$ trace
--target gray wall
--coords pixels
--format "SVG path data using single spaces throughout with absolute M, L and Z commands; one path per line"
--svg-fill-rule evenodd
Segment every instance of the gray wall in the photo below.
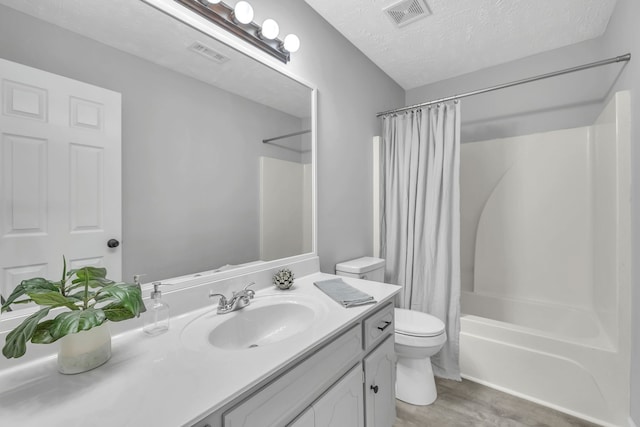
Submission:
M 607 99 L 617 90 L 627 90 L 631 91 L 632 125 L 631 165 L 632 173 L 632 311 L 631 393 L 631 416 L 636 425 L 640 425 L 640 326 L 640 218 L 640 159 L 640 150 L 638 146 L 640 135 L 640 109 L 638 99 L 640 92 L 640 30 L 637 19 L 640 14 L 640 2 L 636 0 L 619 0 L 604 37 L 553 51 L 544 53 L 455 78 L 407 91 L 406 102 L 410 104 L 472 90 L 627 53 L 632 53 L 632 61 L 623 66 L 613 65 L 594 70 L 470 98 L 463 99 L 463 141 L 467 142 L 591 124 Z
M 523 135 L 551 130 L 577 127 L 591 124 L 597 118 L 616 78 L 624 67 L 618 64 L 553 78 L 462 99 L 464 117 L 462 125 L 462 143 L 504 137 Z M 596 39 L 563 48 L 531 56 L 407 91 L 405 100 L 409 105 L 475 90 L 575 66 L 626 53 L 622 46 L 611 52 L 603 50 L 603 39 Z
M 376 112 L 403 105 L 404 91 L 307 5 L 303 0 L 256 0 L 251 3 L 256 11 L 256 23 L 270 15 L 277 20 L 283 33 L 294 32 L 301 38 L 301 50 L 292 55 L 288 68 L 295 74 L 313 83 L 319 88 L 318 107 L 318 247 L 322 272 L 334 272 L 336 262 L 372 254 L 372 137 L 380 133 L 380 120 L 375 117 Z
M 264 155 L 300 162 L 300 154 L 261 143 L 263 138 L 289 133 L 302 127 L 302 120 L 221 90 L 75 34 L 4 7 L 0 7 L 0 57 L 122 93 L 123 109 L 122 169 L 123 185 L 123 228 L 122 243 L 124 280 L 136 273 L 146 273 L 145 282 L 209 269 L 229 263 L 235 264 L 259 259 L 259 156 Z

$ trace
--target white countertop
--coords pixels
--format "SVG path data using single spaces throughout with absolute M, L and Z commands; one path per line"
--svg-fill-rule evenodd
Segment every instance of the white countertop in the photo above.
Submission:
M 322 301 L 323 318 L 303 333 L 277 343 L 248 350 L 223 350 L 212 347 L 195 350 L 193 345 L 186 346 L 181 339 L 182 330 L 188 323 L 201 316 L 209 316 L 215 313 L 215 305 L 171 318 L 171 327 L 167 333 L 154 337 L 145 336 L 140 328 L 112 337 L 112 358 L 104 365 L 91 371 L 76 375 L 62 375 L 57 372 L 55 356 L 23 364 L 0 373 L 0 418 L 3 426 L 93 426 L 134 426 L 173 427 L 191 424 L 222 407 L 263 380 L 286 367 L 293 359 L 322 344 L 360 319 L 379 308 L 379 304 L 388 301 L 400 289 L 396 286 L 343 277 L 346 282 L 372 295 L 380 303 L 345 309 L 316 288 L 313 281 L 336 277 L 328 274 L 317 273 L 296 279 L 294 289 L 285 292 Z M 257 299 L 283 295 L 283 291 L 271 288 L 256 292 Z M 241 315 L 243 311 L 238 311 L 224 316 Z

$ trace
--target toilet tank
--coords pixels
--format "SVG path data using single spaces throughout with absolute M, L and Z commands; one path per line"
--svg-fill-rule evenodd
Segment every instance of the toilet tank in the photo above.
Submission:
M 384 282 L 385 259 L 370 257 L 363 257 L 347 261 L 336 264 L 336 274 L 342 276 L 351 277 L 380 282 Z

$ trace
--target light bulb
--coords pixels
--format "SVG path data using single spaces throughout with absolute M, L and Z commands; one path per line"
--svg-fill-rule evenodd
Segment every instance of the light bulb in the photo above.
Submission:
M 271 19 L 266 19 L 262 24 L 260 32 L 261 36 L 266 39 L 272 40 L 278 37 L 279 31 L 279 26 L 275 20 Z
M 248 24 L 252 22 L 254 14 L 253 8 L 248 2 L 244 1 L 240 1 L 235 5 L 234 12 L 234 18 L 239 22 L 243 24 Z
M 293 53 L 297 51 L 300 47 L 300 41 L 298 37 L 294 34 L 288 34 L 285 38 L 284 37 L 283 48 L 289 52 Z

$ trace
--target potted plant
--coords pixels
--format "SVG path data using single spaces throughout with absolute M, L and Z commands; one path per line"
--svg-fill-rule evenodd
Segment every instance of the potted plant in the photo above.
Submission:
M 145 310 L 140 288 L 138 284 L 118 283 L 106 278 L 106 268 L 87 267 L 66 271 L 66 261 L 63 257 L 63 273 L 60 281 L 52 281 L 42 278 L 34 278 L 22 281 L 2 304 L 0 312 L 11 311 L 11 305 L 34 302 L 42 307 L 28 317 L 8 334 L 2 352 L 6 358 L 19 358 L 25 354 L 27 342 L 47 344 L 60 340 L 61 345 L 58 355 L 58 368 L 61 373 L 69 374 L 83 372 L 94 368 L 106 362 L 111 357 L 111 338 L 106 324 L 107 320 L 116 322 L 137 317 Z M 53 318 L 46 319 L 50 311 L 57 308 L 67 309 Z

